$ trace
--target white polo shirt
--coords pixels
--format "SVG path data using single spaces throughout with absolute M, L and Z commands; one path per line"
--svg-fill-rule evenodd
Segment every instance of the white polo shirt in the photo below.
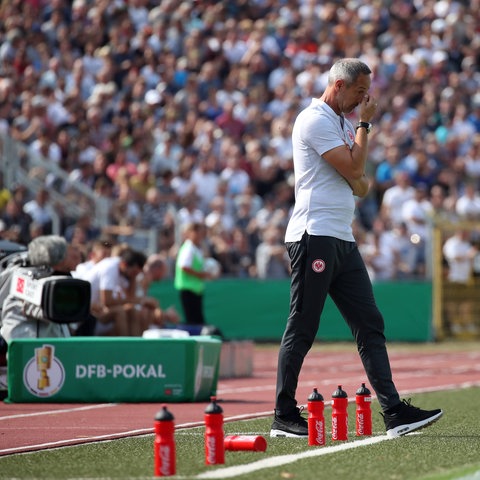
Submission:
M 114 256 L 105 258 L 98 262 L 89 270 L 85 274 L 83 279 L 90 282 L 91 286 L 91 304 L 100 303 L 100 291 L 105 290 L 113 291 L 113 296 L 117 298 L 124 297 L 126 288 L 128 288 L 128 281 L 120 273 L 119 267 L 120 261 L 119 257 Z
M 342 129 L 341 118 L 326 103 L 318 99 L 313 99 L 310 105 L 299 114 L 295 122 L 292 133 L 295 180 L 295 205 L 286 231 L 285 242 L 299 241 L 305 232 L 318 236 L 329 236 L 348 241 L 354 241 L 351 225 L 354 217 L 355 199 L 349 184 L 322 156 L 325 152 L 342 145 L 352 148 L 355 140 L 355 131 L 353 125 L 346 118 Z

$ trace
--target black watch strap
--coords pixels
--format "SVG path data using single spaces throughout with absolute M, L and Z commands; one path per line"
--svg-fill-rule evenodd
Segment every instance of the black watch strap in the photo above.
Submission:
M 371 123 L 359 121 L 356 126 L 355 129 L 356 131 L 358 128 L 362 128 L 362 127 L 366 129 L 367 134 L 370 133 L 371 129 L 372 129 L 372 125 Z

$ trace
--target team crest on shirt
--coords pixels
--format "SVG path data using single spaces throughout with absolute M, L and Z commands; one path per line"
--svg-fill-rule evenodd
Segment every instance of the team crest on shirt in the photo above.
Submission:
M 314 272 L 319 273 L 323 272 L 325 269 L 325 262 L 321 259 L 317 259 L 312 262 L 312 268 Z
M 350 141 L 352 145 L 355 139 L 353 134 L 349 129 L 347 133 L 347 134 L 350 140 Z

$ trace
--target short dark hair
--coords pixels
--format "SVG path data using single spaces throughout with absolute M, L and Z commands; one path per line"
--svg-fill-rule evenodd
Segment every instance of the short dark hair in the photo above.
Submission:
M 142 252 L 135 250 L 131 248 L 127 248 L 121 252 L 120 257 L 123 262 L 128 266 L 137 266 L 142 269 L 144 267 L 146 260 L 146 255 Z

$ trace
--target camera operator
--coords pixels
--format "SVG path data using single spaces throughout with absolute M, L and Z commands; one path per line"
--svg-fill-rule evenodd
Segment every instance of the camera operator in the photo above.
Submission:
M 8 343 L 11 339 L 20 338 L 70 337 L 70 330 L 68 324 L 51 321 L 38 314 L 42 307 L 31 305 L 23 299 L 13 293 L 9 293 L 4 302 L 2 312 L 0 334 Z M 28 245 L 26 260 L 26 265 L 31 272 L 41 272 L 42 277 L 50 277 L 56 275 L 70 276 L 72 255 L 76 255 L 71 250 L 63 237 L 55 235 L 45 235 L 33 239 Z

